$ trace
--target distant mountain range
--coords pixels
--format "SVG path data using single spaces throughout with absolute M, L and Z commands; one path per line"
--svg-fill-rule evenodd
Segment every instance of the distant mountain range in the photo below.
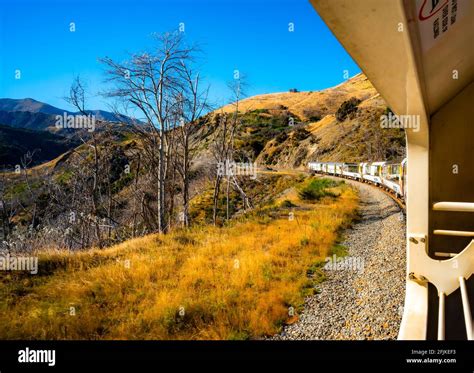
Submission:
M 41 131 L 58 132 L 55 126 L 57 115 L 80 115 L 81 113 L 77 112 L 73 112 L 55 107 L 51 105 L 35 100 L 31 98 L 19 99 L 2 98 L 0 101 L 0 125 L 5 125 L 17 128 L 23 128 Z M 96 120 L 102 121 L 126 123 L 131 123 L 132 119 L 128 117 L 101 110 L 88 110 L 86 113 L 94 115 Z
M 68 111 L 30 98 L 18 99 L 2 98 L 0 102 L 0 167 L 10 168 L 20 163 L 21 158 L 28 152 L 34 152 L 33 164 L 38 164 L 50 160 L 80 144 L 76 135 L 80 132 L 56 128 L 56 116 L 73 115 L 73 117 L 81 113 Z M 101 110 L 91 110 L 86 112 L 95 116 L 96 121 L 128 123 L 133 122 L 130 118 Z M 88 133 L 84 130 L 79 133 L 87 138 Z

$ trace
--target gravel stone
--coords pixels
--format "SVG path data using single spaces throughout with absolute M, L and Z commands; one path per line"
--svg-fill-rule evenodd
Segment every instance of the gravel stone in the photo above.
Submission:
M 401 321 L 405 291 L 406 252 L 405 245 L 405 217 L 399 206 L 388 196 L 376 187 L 350 180 L 345 181 L 359 190 L 360 204 L 360 220 L 356 221 L 351 228 L 344 232 L 342 245 L 348 248 L 348 257 L 355 258 L 363 263 L 363 270 L 352 269 L 324 270 L 328 279 L 317 285 L 320 292 L 306 298 L 304 309 L 295 323 L 285 326 L 281 333 L 270 338 L 276 340 L 351 340 L 396 339 Z

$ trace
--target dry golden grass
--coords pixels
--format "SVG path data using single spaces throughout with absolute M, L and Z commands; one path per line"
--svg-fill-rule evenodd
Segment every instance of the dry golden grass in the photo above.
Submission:
M 166 235 L 152 235 L 128 241 L 109 249 L 76 253 L 43 251 L 40 255 L 40 273 L 35 276 L 17 273 L 3 274 L 0 278 L 0 339 L 232 339 L 255 338 L 276 333 L 281 325 L 289 320 L 289 307 L 300 308 L 305 297 L 319 279 L 308 278 L 307 270 L 330 254 L 338 236 L 338 230 L 348 224 L 354 216 L 358 201 L 355 192 L 345 184 L 336 188 L 339 198 L 326 198 L 315 204 L 304 204 L 291 189 L 283 198 L 292 200 L 297 206 L 293 208 L 295 219 L 290 222 L 288 218 L 289 209 L 272 207 L 258 211 L 223 228 L 208 226 L 194 228 L 188 231 L 179 230 Z
M 308 119 L 305 110 L 312 107 L 319 107 L 324 106 L 331 111 L 334 112 L 342 102 L 350 97 L 357 97 L 364 100 L 377 94 L 376 90 L 363 74 L 358 74 L 337 86 L 320 91 L 288 92 L 284 92 L 258 95 L 242 100 L 239 104 L 239 110 L 243 112 L 261 109 L 268 109 L 266 110 L 278 109 L 283 105 L 292 113 L 303 119 Z M 220 109 L 224 112 L 233 112 L 236 108 L 232 105 L 227 105 Z

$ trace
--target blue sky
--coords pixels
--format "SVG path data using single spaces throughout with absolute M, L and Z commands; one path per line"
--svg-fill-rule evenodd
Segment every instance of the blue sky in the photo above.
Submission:
M 210 99 L 216 104 L 227 103 L 230 96 L 225 84 L 231 80 L 235 68 L 245 75 L 248 84 L 247 95 L 286 91 L 292 87 L 302 91 L 323 89 L 341 83 L 344 79 L 344 70 L 348 70 L 350 77 L 361 71 L 334 37 L 307 0 L 135 0 L 0 0 L 0 97 L 19 98 L 29 97 L 66 109 L 71 109 L 63 99 L 75 75 L 79 74 L 88 84 L 90 109 L 107 109 L 107 103 L 98 93 L 103 87 L 103 67 L 96 59 L 107 56 L 122 62 L 129 52 L 139 52 L 152 47 L 151 33 L 175 30 L 182 21 L 185 26 L 186 39 L 191 43 L 199 43 L 203 51 L 202 74 L 210 85 Z M 69 32 L 70 21 L 76 24 L 76 32 Z M 21 70 L 21 79 L 15 79 L 15 70 Z M 289 22 L 294 23 L 294 32 L 289 32 Z

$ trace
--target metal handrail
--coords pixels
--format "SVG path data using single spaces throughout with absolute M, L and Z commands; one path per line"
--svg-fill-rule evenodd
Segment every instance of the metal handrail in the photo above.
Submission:
M 467 339 L 470 340 L 474 340 L 474 333 L 473 324 L 467 291 L 466 284 L 464 277 L 459 277 L 460 290 L 461 294 L 463 311 L 465 323 Z M 445 301 L 446 297 L 445 293 L 441 292 L 437 295 L 439 296 L 438 313 L 438 321 L 437 340 L 445 340 Z
M 467 337 L 468 340 L 473 340 L 474 338 L 474 334 L 472 320 L 471 311 L 470 309 L 468 296 L 466 287 L 466 283 L 464 277 L 459 277 L 459 279 L 461 294 L 463 308 Z
M 438 330 L 437 337 L 438 335 L 438 340 L 444 340 L 445 338 L 445 295 L 442 291 L 440 294 L 439 292 L 439 297 L 438 318 Z
M 466 231 L 446 230 L 442 230 L 438 229 L 433 231 L 434 234 L 437 235 L 455 236 L 470 237 L 474 237 L 474 231 Z
M 438 202 L 433 204 L 433 210 L 436 211 L 441 211 L 462 212 L 474 212 L 474 203 L 470 202 Z

